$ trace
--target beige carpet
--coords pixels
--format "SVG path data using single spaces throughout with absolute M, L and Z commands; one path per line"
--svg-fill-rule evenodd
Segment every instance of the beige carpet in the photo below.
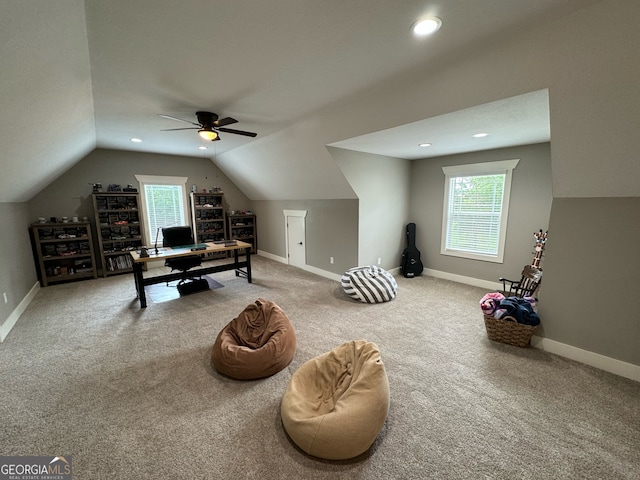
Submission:
M 155 284 L 145 287 L 145 292 L 148 302 L 160 303 L 170 301 L 179 300 L 182 296 L 178 289 L 179 281 L 171 281 L 173 282 Z M 203 275 L 201 278 L 207 281 L 209 291 L 214 289 L 223 288 L 224 286 L 209 275 Z M 201 291 L 199 292 L 192 292 L 185 295 L 196 293 L 207 294 L 207 291 Z
M 42 288 L 0 348 L 0 455 L 65 455 L 73 458 L 74 479 L 457 479 L 640 479 L 640 384 L 534 349 L 521 349 L 488 341 L 478 303 L 485 290 L 427 277 L 397 278 L 400 292 L 394 301 L 372 306 L 346 298 L 337 282 L 255 256 L 253 285 L 229 272 L 212 276 L 225 287 L 138 309 L 132 276 L 121 276 Z M 389 379 L 392 399 L 388 419 L 372 449 L 355 461 L 325 462 L 305 455 L 292 444 L 283 430 L 279 413 L 280 400 L 291 375 L 303 362 L 344 342 L 363 338 L 378 343 Z M 297 330 L 298 351 L 289 367 L 272 377 L 257 381 L 241 382 L 224 378 L 211 369 L 210 349 L 219 330 L 259 296 L 280 304 Z

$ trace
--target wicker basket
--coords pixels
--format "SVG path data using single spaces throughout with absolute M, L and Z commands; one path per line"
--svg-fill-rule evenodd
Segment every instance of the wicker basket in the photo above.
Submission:
M 532 326 L 524 324 L 518 323 L 515 318 L 508 316 L 498 319 L 493 318 L 492 316 L 484 315 L 485 325 L 488 337 L 491 340 L 519 347 L 528 347 L 530 343 L 531 338 L 535 331 L 537 326 Z

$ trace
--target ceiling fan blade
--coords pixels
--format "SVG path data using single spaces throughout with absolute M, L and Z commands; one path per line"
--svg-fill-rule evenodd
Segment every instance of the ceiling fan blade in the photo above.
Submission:
M 160 117 L 172 120 L 174 120 L 182 122 L 191 124 L 196 126 L 200 126 L 200 124 L 193 122 L 185 120 L 175 117 L 167 115 L 162 114 L 158 114 Z
M 230 117 L 225 117 L 227 118 L 220 119 L 213 122 L 214 127 L 222 127 L 224 126 L 233 124 L 239 122 L 235 119 Z
M 183 128 L 165 129 L 160 130 L 162 131 L 168 131 L 187 130 L 198 130 L 202 128 L 199 126 L 197 127 L 189 127 Z
M 256 137 L 257 133 L 250 132 L 246 131 L 232 129 L 224 128 L 219 128 L 218 130 L 222 132 L 236 134 L 251 137 Z

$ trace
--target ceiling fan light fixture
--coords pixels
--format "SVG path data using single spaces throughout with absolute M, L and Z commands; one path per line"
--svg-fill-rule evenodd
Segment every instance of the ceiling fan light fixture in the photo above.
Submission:
M 218 137 L 218 133 L 212 129 L 210 128 L 205 128 L 198 130 L 198 135 L 199 133 L 200 137 L 206 140 L 213 141 L 217 139 Z

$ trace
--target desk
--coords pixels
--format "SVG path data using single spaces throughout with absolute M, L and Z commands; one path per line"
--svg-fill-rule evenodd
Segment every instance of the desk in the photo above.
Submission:
M 222 244 L 207 243 L 196 246 L 207 246 L 203 250 L 192 251 L 190 245 L 178 247 L 161 247 L 156 255 L 154 249 L 149 249 L 149 257 L 141 257 L 139 251 L 130 251 L 133 261 L 133 270 L 137 295 L 142 309 L 147 307 L 144 286 L 188 278 L 195 276 L 224 271 L 235 270 L 236 276 L 242 276 L 248 279 L 248 283 L 252 283 L 250 257 L 252 245 L 238 240 L 236 245 L 226 246 Z M 212 252 L 222 252 L 232 250 L 234 262 L 230 263 L 220 264 L 208 267 L 194 268 L 185 272 L 171 273 L 147 278 L 143 277 L 144 263 L 191 255 L 197 255 Z M 239 255 L 240 250 L 245 250 L 246 260 L 240 262 Z

